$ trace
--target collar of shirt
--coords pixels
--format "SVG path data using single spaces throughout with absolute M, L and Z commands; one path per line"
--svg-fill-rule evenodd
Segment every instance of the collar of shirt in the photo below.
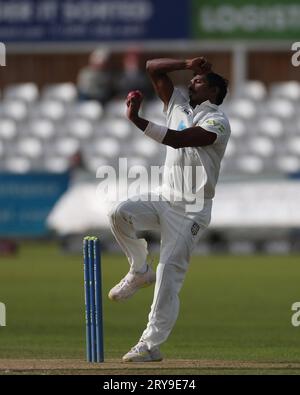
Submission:
M 212 103 L 208 100 L 196 106 L 193 111 L 193 125 L 196 125 L 202 117 L 208 113 L 209 111 L 213 109 L 215 112 L 218 111 L 218 107 L 217 105 Z
M 208 100 L 204 101 L 206 102 L 200 103 L 202 104 L 196 106 L 193 111 L 194 115 L 196 115 L 199 111 L 204 110 L 209 110 L 207 109 L 211 108 L 215 110 L 218 110 L 218 106 L 217 105 L 212 103 Z

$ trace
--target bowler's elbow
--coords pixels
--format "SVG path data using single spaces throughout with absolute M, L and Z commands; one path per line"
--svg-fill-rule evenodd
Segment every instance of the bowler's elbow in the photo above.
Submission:
M 146 71 L 150 74 L 152 71 L 153 73 L 153 62 L 150 60 L 149 59 L 146 63 Z
M 148 60 L 146 63 L 146 69 L 147 73 L 151 75 L 152 74 L 156 73 L 157 71 L 157 63 L 155 59 L 151 59 L 153 60 Z

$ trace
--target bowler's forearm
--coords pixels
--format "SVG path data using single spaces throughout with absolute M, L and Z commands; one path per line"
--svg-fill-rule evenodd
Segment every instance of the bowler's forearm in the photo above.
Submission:
M 162 59 L 155 59 L 147 61 L 146 66 L 147 71 L 151 74 L 152 73 L 168 73 L 174 71 L 184 70 L 188 70 L 189 68 L 189 62 L 188 60 L 178 59 L 160 58 Z
M 134 123 L 140 130 L 145 131 L 149 123 L 149 121 L 138 116 L 138 115 L 131 118 L 130 117 L 130 121 Z
M 145 135 L 160 143 L 164 144 L 163 141 L 165 137 L 169 130 L 167 126 L 158 125 L 151 122 L 138 116 L 139 115 L 135 115 L 130 117 L 130 119 L 137 127 L 143 131 Z
M 170 129 L 166 126 L 161 126 L 139 117 L 139 116 L 131 117 L 131 121 L 149 137 L 164 145 L 170 146 L 175 149 L 186 147 L 198 147 L 210 145 L 214 143 L 217 137 L 216 133 L 207 131 L 198 126 L 188 128 L 184 129 L 184 133 L 176 130 Z

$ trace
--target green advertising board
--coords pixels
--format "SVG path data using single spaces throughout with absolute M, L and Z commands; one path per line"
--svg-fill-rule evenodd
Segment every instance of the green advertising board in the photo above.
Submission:
M 272 39 L 277 40 L 296 39 L 300 40 L 300 0 L 233 0 L 192 0 L 192 35 L 194 39 Z

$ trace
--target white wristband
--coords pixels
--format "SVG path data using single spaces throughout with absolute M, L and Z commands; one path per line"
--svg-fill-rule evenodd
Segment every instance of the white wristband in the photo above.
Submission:
M 162 143 L 163 140 L 168 130 L 168 127 L 166 126 L 158 125 L 154 123 L 150 122 L 149 123 L 145 130 L 144 129 L 144 134 L 160 143 Z

